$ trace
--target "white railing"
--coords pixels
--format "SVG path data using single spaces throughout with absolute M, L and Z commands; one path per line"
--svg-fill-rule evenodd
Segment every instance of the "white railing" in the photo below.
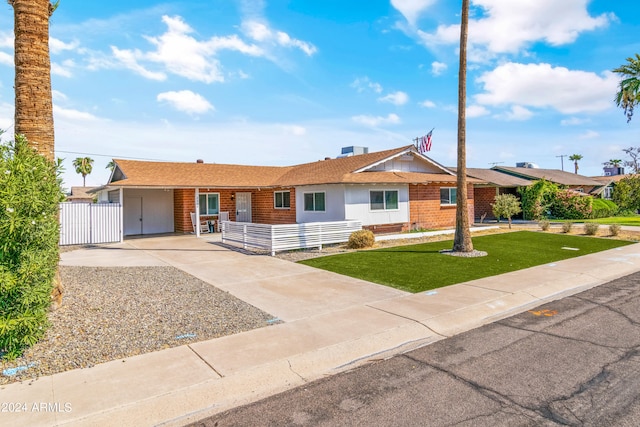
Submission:
M 239 245 L 245 249 L 254 248 L 266 250 L 273 256 L 278 251 L 306 248 L 322 248 L 322 245 L 347 242 L 352 232 L 363 229 L 360 221 L 345 221 L 292 224 L 276 224 L 278 225 L 233 222 L 229 221 L 222 221 L 222 242 Z
M 121 241 L 121 231 L 122 227 L 121 220 L 121 205 L 117 203 L 101 203 L 97 204 L 87 203 L 72 203 L 66 202 L 60 204 L 60 245 L 90 244 L 118 242 Z

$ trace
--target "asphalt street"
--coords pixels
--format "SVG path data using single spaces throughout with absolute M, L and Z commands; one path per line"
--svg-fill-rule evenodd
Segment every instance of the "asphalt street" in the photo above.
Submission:
M 635 273 L 584 292 L 389 359 L 374 361 L 358 369 L 326 378 L 249 405 L 231 410 L 193 424 L 193 426 L 535 426 L 557 425 L 583 426 L 640 426 L 640 273 Z

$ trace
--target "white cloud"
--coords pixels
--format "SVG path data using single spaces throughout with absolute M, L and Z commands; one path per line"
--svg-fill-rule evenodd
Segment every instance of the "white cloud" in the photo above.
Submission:
M 478 48 L 493 53 L 516 53 L 536 42 L 544 42 L 556 46 L 573 43 L 582 32 L 589 31 L 606 26 L 615 17 L 605 14 L 594 17 L 589 14 L 587 7 L 589 0 L 527 0 L 523 1 L 503 0 L 472 0 L 472 4 L 482 9 L 481 18 L 469 20 L 469 37 L 470 53 Z M 417 32 L 427 46 L 458 44 L 459 40 L 459 23 L 451 25 L 440 25 L 434 33 Z M 470 59 L 484 57 L 476 52 Z
M 436 105 L 433 101 L 429 100 L 425 100 L 418 104 L 421 106 L 427 108 L 435 108 L 436 106 Z
M 306 128 L 302 126 L 296 125 L 283 125 L 282 128 L 285 133 L 290 135 L 301 136 L 305 135 L 307 132 Z
M 70 43 L 66 43 L 60 40 L 50 36 L 49 42 L 49 46 L 51 54 L 57 54 L 69 50 L 76 50 L 79 46 L 79 41 L 74 41 Z
M 579 138 L 582 139 L 595 139 L 600 137 L 600 135 L 598 132 L 591 130 L 587 130 L 587 131 L 580 135 Z
M 60 76 L 69 78 L 73 75 L 69 68 L 57 63 L 53 62 L 52 64 L 51 62 L 51 72 L 52 74 Z
M 435 0 L 391 0 L 392 6 L 400 12 L 411 25 L 415 25 L 415 22 L 423 12 L 435 2 Z
M 483 85 L 484 92 L 474 96 L 476 102 L 483 105 L 515 105 L 543 108 L 553 108 L 565 114 L 573 114 L 583 112 L 597 112 L 612 107 L 611 99 L 616 90 L 618 80 L 612 73 L 606 72 L 601 76 L 591 72 L 571 70 L 563 67 L 554 67 L 548 64 L 532 64 L 506 63 L 489 72 L 482 74 L 476 81 Z
M 306 55 L 311 56 L 317 52 L 317 48 L 313 44 L 293 38 L 288 34 L 282 31 L 273 30 L 266 24 L 257 20 L 250 19 L 252 20 L 247 20 L 242 23 L 242 30 L 247 36 L 260 43 L 268 43 L 285 47 L 293 47 L 298 49 L 305 53 Z
M 0 64 L 8 65 L 13 67 L 14 65 L 14 56 L 10 54 L 8 54 L 4 52 L 0 52 Z
M 177 110 L 191 114 L 201 114 L 214 109 L 213 105 L 208 102 L 205 98 L 200 95 L 188 90 L 184 90 L 182 91 L 172 91 L 161 93 L 157 95 L 157 101 L 161 102 L 163 101 L 168 103 Z
M 490 112 L 488 109 L 483 106 L 479 105 L 470 105 L 466 107 L 466 117 L 469 118 L 474 118 L 484 116 L 489 114 Z M 456 114 L 457 112 L 457 107 L 455 110 Z
M 384 125 L 393 124 L 400 124 L 400 119 L 397 115 L 392 113 L 385 117 L 380 116 L 360 115 L 352 117 L 353 121 L 360 124 L 371 127 L 376 127 Z
M 54 89 L 52 91 L 52 99 L 55 101 L 64 101 L 68 100 L 68 97 L 64 93 Z
M 95 121 L 100 119 L 94 115 L 89 113 L 76 110 L 72 109 L 67 109 L 54 104 L 53 109 L 54 116 L 57 120 L 58 118 L 79 121 Z
M 385 102 L 393 104 L 398 106 L 406 104 L 409 100 L 409 96 L 405 92 L 397 91 L 398 92 L 391 93 L 378 99 L 379 102 Z
M 512 105 L 511 110 L 504 115 L 504 118 L 509 121 L 522 121 L 527 120 L 533 116 L 533 112 L 519 105 Z
M 575 126 L 583 124 L 588 123 L 592 120 L 588 119 L 585 119 L 574 117 L 569 117 L 571 118 L 561 120 L 561 122 L 560 122 L 562 126 Z
M 199 40 L 191 35 L 194 31 L 180 16 L 172 17 L 164 15 L 161 20 L 169 27 L 165 33 L 157 37 L 145 37 L 150 43 L 156 47 L 156 51 L 143 52 L 139 50 L 120 49 L 114 46 L 111 47 L 113 55 L 121 64 L 146 78 L 153 80 L 166 80 L 166 74 L 162 71 L 152 71 L 140 62 L 147 62 L 161 65 L 170 73 L 184 77 L 190 80 L 208 83 L 225 81 L 218 59 L 214 56 L 221 50 L 230 50 L 253 56 L 263 56 L 265 53 L 263 49 L 253 44 L 247 44 L 236 35 L 224 37 L 213 37 L 208 40 Z
M 431 63 L 431 71 L 434 76 L 438 76 L 442 74 L 448 68 L 447 64 L 441 62 L 435 61 Z
M 355 88 L 358 92 L 362 92 L 366 90 L 371 90 L 376 93 L 381 93 L 383 89 L 381 85 L 377 82 L 373 82 L 366 76 L 361 78 L 356 78 L 350 85 L 350 87 Z

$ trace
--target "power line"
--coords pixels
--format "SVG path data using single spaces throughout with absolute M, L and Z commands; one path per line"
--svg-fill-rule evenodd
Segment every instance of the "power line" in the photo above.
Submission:
M 54 150 L 58 153 L 72 154 L 92 156 L 106 157 L 115 158 L 129 159 L 134 160 L 160 161 L 166 161 L 168 160 L 161 159 L 141 158 L 137 157 L 123 156 L 117 156 L 105 154 L 90 153 L 78 152 L 58 150 Z

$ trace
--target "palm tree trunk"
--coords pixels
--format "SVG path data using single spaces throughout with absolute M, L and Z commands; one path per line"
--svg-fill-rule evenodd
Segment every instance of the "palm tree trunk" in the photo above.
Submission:
M 457 180 L 456 223 L 453 251 L 460 252 L 473 252 L 473 244 L 471 238 L 467 198 L 466 159 L 466 66 L 468 27 L 469 0 L 462 0 L 462 7 L 461 28 L 460 39 L 460 54 L 458 100 L 458 115 Z
M 49 46 L 49 21 L 51 10 L 50 0 L 8 0 L 14 9 L 15 59 L 15 134 L 23 134 L 38 152 L 50 160 L 54 162 L 54 128 L 52 106 L 51 81 Z

